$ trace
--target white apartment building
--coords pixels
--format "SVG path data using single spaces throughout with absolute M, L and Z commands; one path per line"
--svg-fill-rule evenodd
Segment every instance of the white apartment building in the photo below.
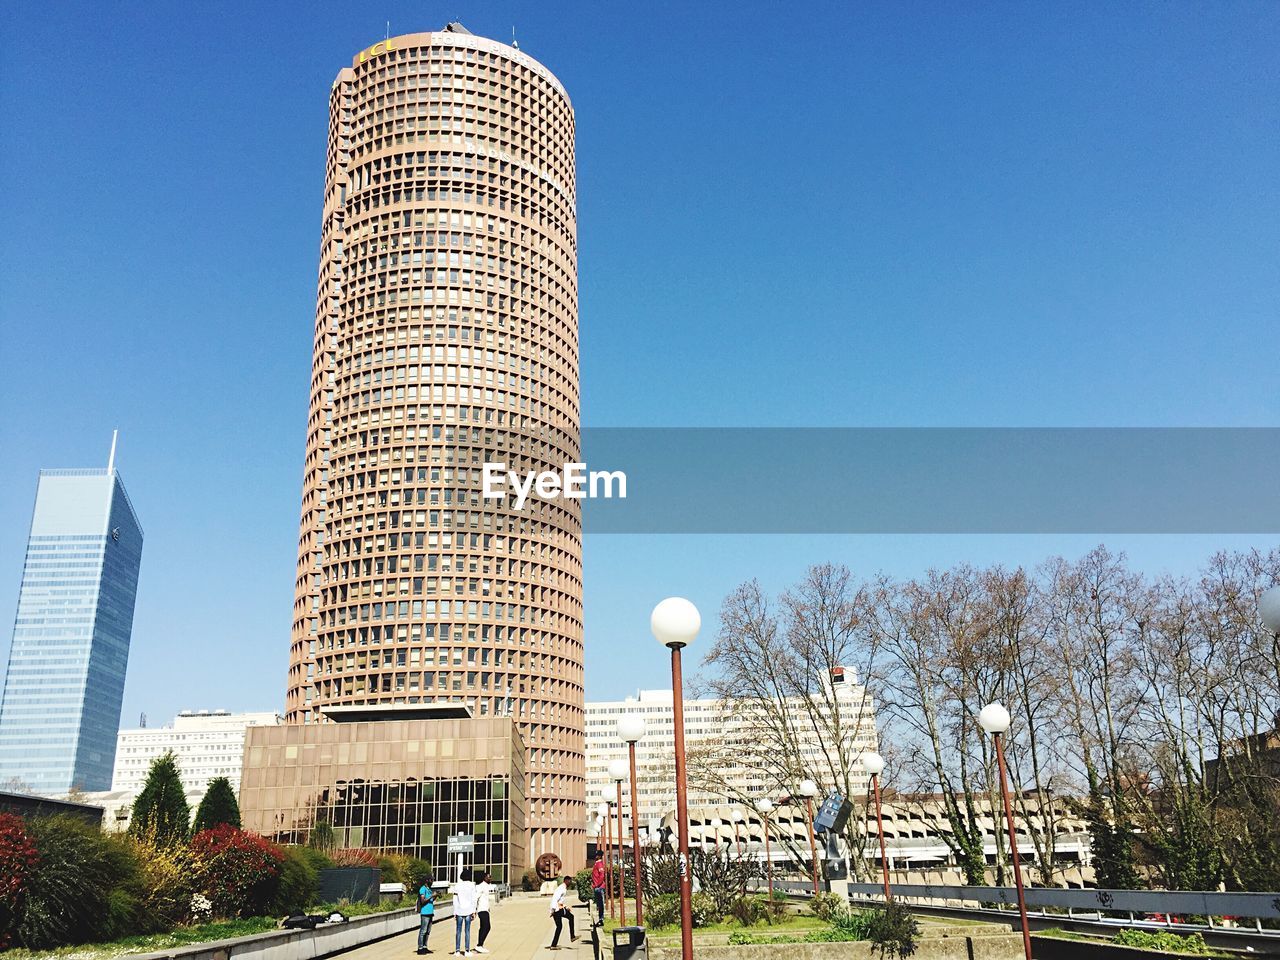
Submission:
M 169 725 L 118 731 L 111 791 L 85 795 L 85 801 L 104 806 L 104 828 L 125 830 L 134 799 L 141 792 L 152 762 L 168 751 L 174 752 L 186 796 L 193 812 L 204 796 L 209 780 L 225 775 L 238 794 L 244 751 L 245 730 L 248 726 L 281 724 L 283 719 L 274 712 L 231 713 L 225 710 L 181 711 Z
M 951 831 L 940 795 L 915 795 L 885 800 L 882 812 L 886 850 L 893 882 L 963 884 L 963 875 L 945 838 Z M 724 804 L 689 808 L 691 846 L 732 851 L 764 861 L 764 824 L 760 814 L 748 806 Z M 1059 871 L 1056 885 L 1080 887 L 1094 883 L 1089 828 L 1066 798 L 1049 797 L 1054 837 L 1054 855 Z M 803 804 L 781 802 L 769 817 L 770 855 L 778 880 L 808 878 L 808 820 Z M 1007 847 L 1006 822 L 998 804 L 993 808 L 988 797 L 975 797 L 976 826 L 981 830 L 990 883 L 996 884 L 996 861 Z M 856 804 L 853 816 L 865 818 L 857 831 L 865 836 L 865 846 L 855 855 L 864 858 L 867 874 L 878 879 L 880 858 L 878 829 L 872 812 Z M 1018 817 L 1019 848 L 1024 864 L 1036 853 L 1029 830 L 1043 835 L 1045 819 Z M 664 816 L 662 826 L 675 833 L 677 821 L 673 813 Z M 1028 810 L 1039 811 L 1040 803 L 1034 796 L 1023 798 Z M 835 850 L 840 861 L 851 853 L 842 841 Z M 820 841 L 820 855 L 825 861 L 831 858 Z M 796 862 L 791 851 L 797 851 L 802 860 Z
M 673 739 L 674 731 L 673 696 L 671 690 L 642 690 L 622 701 L 590 702 L 586 704 L 586 757 L 589 834 L 594 835 L 597 829 L 594 812 L 606 787 L 612 794 L 616 786 L 607 773 L 611 760 L 628 757 L 627 745 L 621 741 L 617 729 L 618 719 L 631 712 L 645 717 L 646 734 L 637 744 L 638 811 L 642 828 L 674 811 L 675 804 Z M 727 708 L 717 699 L 684 699 L 686 748 L 689 753 L 754 740 L 749 708 Z M 873 702 L 849 671 L 835 670 L 829 686 L 843 729 L 853 731 L 853 753 L 877 748 Z M 801 700 L 788 701 L 788 710 L 805 762 L 819 780 L 826 763 L 819 746 L 822 737 Z M 727 764 L 720 767 L 720 774 L 736 793 L 749 797 L 763 796 L 768 792 L 762 774 L 748 766 Z M 724 798 L 701 788 L 692 774 L 689 783 L 690 807 L 714 807 L 725 803 Z M 624 783 L 624 811 L 629 822 L 629 785 Z M 720 749 L 721 757 L 731 759 L 734 751 Z M 854 786 L 860 791 L 865 789 L 865 778 Z M 829 720 L 817 725 L 826 728 Z

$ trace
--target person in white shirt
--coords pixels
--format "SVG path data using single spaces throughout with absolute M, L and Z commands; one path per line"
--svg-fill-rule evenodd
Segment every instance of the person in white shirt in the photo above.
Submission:
M 468 868 L 462 871 L 460 881 L 453 887 L 453 908 L 455 920 L 455 949 L 453 956 L 471 957 L 471 924 L 476 911 L 477 901 L 477 888 L 472 879 L 472 871 Z
M 566 901 L 567 893 L 567 885 L 571 881 L 570 877 L 564 876 L 552 895 L 550 907 L 550 914 L 555 924 L 555 933 L 549 949 L 560 950 L 558 943 L 562 929 L 562 922 L 567 919 L 571 943 L 577 941 L 573 914 Z
M 479 931 L 476 949 L 477 953 L 485 954 L 490 952 L 484 945 L 491 928 L 490 919 L 490 902 L 494 887 L 489 873 L 485 871 L 476 887 L 477 895 L 477 904 L 476 908 L 479 921 Z

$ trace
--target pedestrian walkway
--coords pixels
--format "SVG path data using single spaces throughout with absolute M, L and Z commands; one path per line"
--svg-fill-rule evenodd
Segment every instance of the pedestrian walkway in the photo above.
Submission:
M 578 906 L 574 911 L 578 941 L 570 944 L 566 924 L 558 951 L 548 950 L 554 931 L 554 925 L 548 914 L 549 898 L 530 894 L 518 894 L 498 903 L 491 910 L 492 928 L 486 943 L 491 960 L 585 960 L 592 957 L 591 931 L 585 905 Z M 343 954 L 343 960 L 415 960 L 417 929 Z M 450 956 L 453 952 L 455 928 L 451 917 L 437 923 L 432 929 L 429 941 L 431 959 Z M 487 956 L 473 952 L 479 924 L 472 923 L 473 957 Z M 571 892 L 569 901 L 577 900 Z

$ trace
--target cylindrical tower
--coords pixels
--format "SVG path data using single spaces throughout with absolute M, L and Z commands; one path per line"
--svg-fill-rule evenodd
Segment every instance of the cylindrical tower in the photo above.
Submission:
M 326 706 L 384 703 L 466 703 L 476 716 L 510 716 L 519 724 L 527 750 L 529 861 L 550 850 L 574 868 L 582 861 L 585 838 L 581 522 L 577 501 L 530 498 L 523 508 L 482 496 L 482 464 L 503 461 L 516 471 L 557 469 L 579 459 L 579 433 L 574 118 L 568 95 L 550 71 L 518 50 L 449 24 L 444 31 L 392 37 L 358 54 L 332 87 L 313 360 L 287 707 L 288 722 L 322 722 Z

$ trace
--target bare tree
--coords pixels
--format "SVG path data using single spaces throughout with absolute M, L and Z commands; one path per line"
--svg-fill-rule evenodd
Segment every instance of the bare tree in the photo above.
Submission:
M 704 662 L 714 671 L 707 688 L 748 732 L 746 736 L 728 739 L 695 755 L 690 762 L 703 788 L 743 804 L 754 801 L 722 775 L 730 763 L 748 768 L 764 794 L 794 796 L 801 781 L 808 778 L 836 790 L 864 813 L 850 818 L 844 834 L 853 869 L 861 876 L 865 840 L 865 777 L 858 758 L 869 747 L 873 718 L 872 698 L 855 682 L 873 669 L 876 652 L 874 638 L 863 626 L 867 590 L 842 566 L 824 565 L 812 567 L 801 582 L 781 596 L 776 612 L 756 581 L 742 585 L 725 600 L 721 613 L 722 630 Z M 789 850 L 798 862 L 808 858 L 808 850 Z
M 953 571 L 930 571 L 923 580 L 898 585 L 884 577 L 879 583 L 871 623 L 884 656 L 881 670 L 874 675 L 884 692 L 884 719 L 901 730 L 900 738 L 916 746 L 897 776 L 897 786 L 906 795 L 939 795 L 947 829 L 938 831 L 970 884 L 985 883 L 984 833 L 975 785 L 991 789 L 990 758 L 978 736 L 976 713 L 1003 683 L 991 656 L 989 618 L 974 571 L 965 566 Z M 918 814 L 928 818 L 927 804 L 922 804 Z
M 1053 884 L 1063 866 L 1057 849 L 1065 814 L 1077 811 L 1088 823 L 1098 885 L 1129 888 L 1149 879 L 1174 888 L 1274 889 L 1280 882 L 1280 643 L 1257 622 L 1258 595 L 1280 579 L 1280 550 L 1215 554 L 1197 579 L 1149 578 L 1128 568 L 1125 557 L 1100 546 L 1074 561 L 1054 557 L 1034 571 L 957 567 L 911 580 L 856 581 L 842 566 L 819 566 L 774 602 L 752 581 L 725 600 L 720 635 L 707 659 L 709 688 L 746 728 L 690 759 L 700 783 L 728 799 L 748 803 L 761 793 L 790 795 L 805 776 L 835 787 L 862 808 L 846 834 L 859 876 L 867 843 L 865 779 L 856 760 L 867 744 L 859 735 L 872 721 L 872 695 L 879 703 L 887 791 L 931 824 L 970 883 L 985 883 L 988 845 L 994 844 L 997 878 L 1008 864 L 991 745 L 975 720 L 985 703 L 1003 701 L 1015 719 L 1006 740 L 1017 808 L 1042 884 Z M 837 667 L 852 668 L 865 685 L 853 715 L 839 708 L 829 678 Z M 729 782 L 720 771 L 745 764 L 752 772 L 755 792 Z M 785 833 L 780 839 L 798 863 L 808 856 Z

